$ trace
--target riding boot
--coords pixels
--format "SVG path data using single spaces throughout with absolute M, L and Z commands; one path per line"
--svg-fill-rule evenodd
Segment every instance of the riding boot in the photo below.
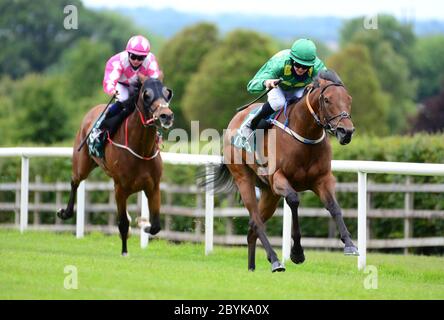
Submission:
M 257 127 L 261 120 L 266 118 L 275 112 L 271 107 L 268 101 L 264 103 L 260 110 L 249 122 L 245 124 L 243 128 L 241 128 L 241 132 L 242 136 L 248 139 L 253 132 Z
M 121 102 L 121 106 L 119 112 L 117 113 L 112 114 L 111 117 L 107 118 L 102 122 L 101 127 L 109 132 L 110 137 L 112 137 L 118 129 L 119 128 L 121 124 L 132 111 L 134 111 L 134 107 L 131 107 L 128 100 Z

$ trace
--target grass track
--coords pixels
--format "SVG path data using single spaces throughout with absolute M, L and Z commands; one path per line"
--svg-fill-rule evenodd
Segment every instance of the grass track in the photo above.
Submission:
M 343 256 L 341 252 L 306 251 L 306 262 L 301 265 L 286 262 L 287 271 L 283 273 L 271 273 L 263 248 L 257 249 L 257 270 L 253 273 L 247 271 L 247 247 L 216 247 L 213 254 L 205 257 L 203 244 L 174 244 L 161 240 L 152 240 L 147 250 L 140 249 L 138 236 L 129 239 L 129 257 L 120 257 L 120 239 L 116 236 L 109 236 L 93 233 L 80 240 L 67 233 L 61 234 L 38 232 L 27 232 L 23 235 L 14 230 L 0 230 L 0 299 L 222 299 L 256 299 L 261 300 L 284 299 L 444 299 L 444 257 L 435 257 L 369 254 L 367 260 L 369 265 L 376 266 L 378 273 L 378 290 L 364 289 L 364 281 L 368 274 L 358 271 L 356 258 Z M 78 290 L 68 290 L 64 288 L 64 267 L 72 264 L 78 269 Z

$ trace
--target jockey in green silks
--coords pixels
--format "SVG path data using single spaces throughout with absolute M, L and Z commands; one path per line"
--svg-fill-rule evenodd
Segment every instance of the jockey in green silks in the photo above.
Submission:
M 293 43 L 291 49 L 282 50 L 276 54 L 265 63 L 248 84 L 247 91 L 254 93 L 273 88 L 268 94 L 267 102 L 262 107 L 255 117 L 241 127 L 241 135 L 248 139 L 259 123 L 261 119 L 265 119 L 276 111 L 284 107 L 286 101 L 292 98 L 301 98 L 303 94 L 305 87 L 312 82 L 314 77 L 322 70 L 326 68 L 323 62 L 317 57 L 315 44 L 310 39 L 299 39 Z M 281 83 L 276 83 L 281 79 Z

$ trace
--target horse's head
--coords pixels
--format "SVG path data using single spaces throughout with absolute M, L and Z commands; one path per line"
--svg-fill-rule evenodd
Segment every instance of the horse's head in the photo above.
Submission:
M 143 81 L 139 94 L 139 98 L 138 105 L 143 105 L 143 109 L 144 117 L 155 121 L 159 120 L 161 126 L 165 129 L 169 129 L 173 125 L 174 115 L 169 106 L 169 103 L 173 95 L 173 91 L 162 84 L 160 80 L 152 78 L 149 78 Z
M 319 75 L 315 81 L 314 86 L 320 88 L 319 103 L 319 111 L 320 124 L 331 134 L 336 136 L 341 145 L 347 145 L 351 140 L 355 129 L 350 117 L 352 98 L 348 93 L 342 82 L 336 73 L 331 70 L 320 71 Z

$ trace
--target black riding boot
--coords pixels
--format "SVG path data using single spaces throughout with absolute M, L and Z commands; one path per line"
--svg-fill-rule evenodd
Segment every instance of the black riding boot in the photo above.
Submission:
M 272 109 L 268 101 L 267 103 L 264 103 L 260 110 L 251 121 L 249 127 L 252 131 L 256 130 L 257 127 L 261 120 L 266 118 L 275 112 L 276 111 Z
M 267 102 L 262 106 L 260 111 L 247 123 L 240 129 L 241 134 L 244 138 L 245 139 L 249 139 L 253 132 L 257 127 L 261 120 L 264 119 L 275 112 L 271 107 L 269 103 Z
M 112 112 L 111 117 L 107 118 L 102 122 L 100 127 L 108 131 L 111 138 L 113 136 L 120 126 L 120 125 L 125 119 L 125 118 L 135 109 L 130 107 L 128 102 L 126 101 L 121 103 L 122 105 L 119 112 L 117 113 Z

